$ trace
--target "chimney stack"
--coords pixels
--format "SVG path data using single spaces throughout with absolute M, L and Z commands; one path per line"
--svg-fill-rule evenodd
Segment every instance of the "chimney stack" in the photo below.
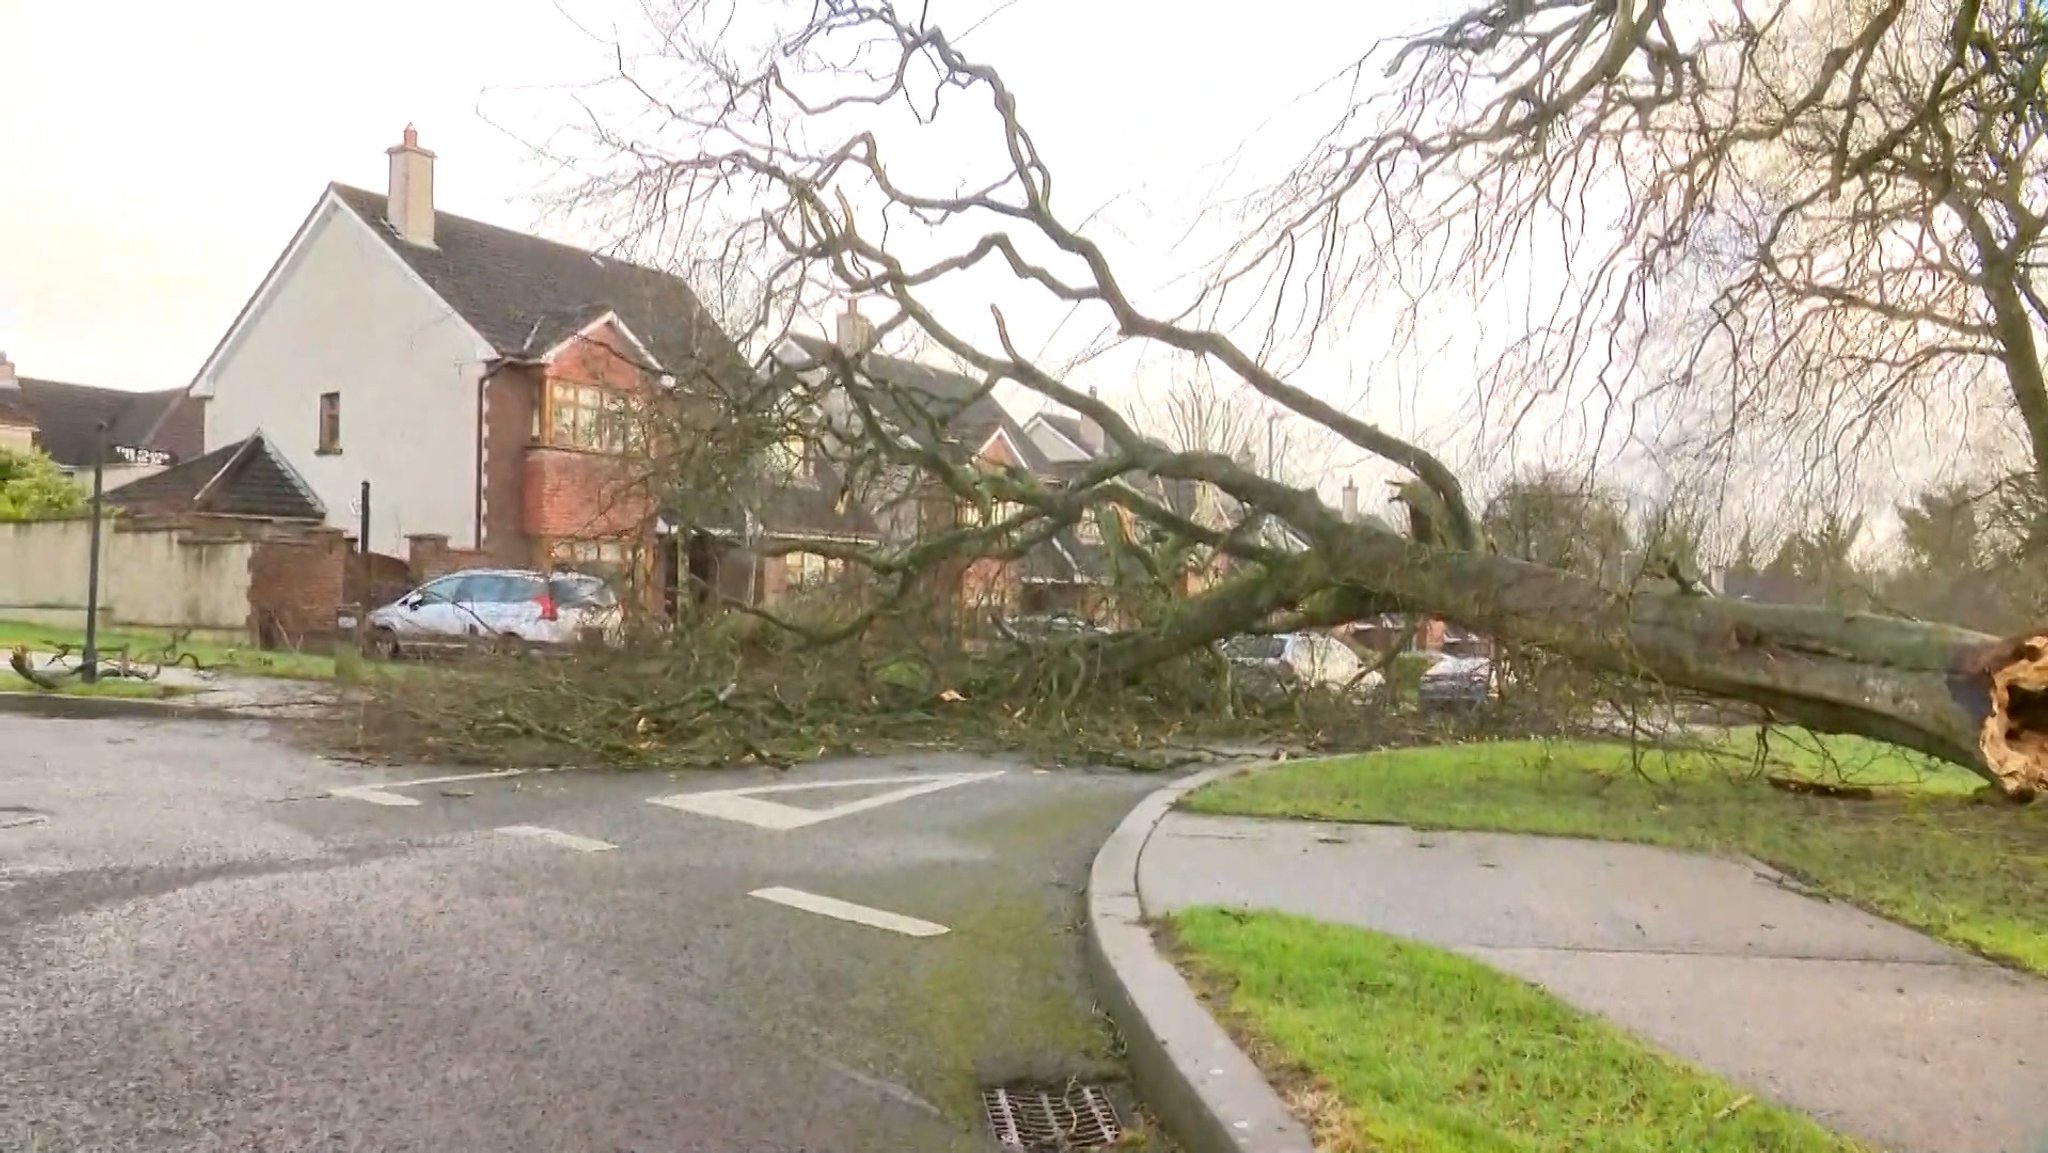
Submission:
M 836 343 L 840 352 L 850 359 L 857 359 L 871 351 L 876 338 L 874 324 L 859 312 L 855 304 L 850 301 L 836 319 Z
M 1106 433 L 1103 427 L 1091 416 L 1085 413 L 1080 416 L 1079 429 L 1082 442 L 1081 446 L 1093 456 L 1100 457 L 1106 452 Z M 1087 392 L 1091 400 L 1099 399 L 1096 387 L 1091 386 Z
M 409 123 L 404 130 L 402 143 L 387 150 L 389 172 L 387 219 L 400 238 L 409 243 L 430 248 L 435 247 L 435 212 L 433 190 L 434 153 L 419 146 L 416 128 Z
M 15 367 L 4 350 L 0 350 L 0 392 L 18 392 L 20 388 Z
M 1347 522 L 1355 522 L 1359 520 L 1358 499 L 1358 489 L 1354 480 L 1348 478 L 1342 492 L 1342 517 Z

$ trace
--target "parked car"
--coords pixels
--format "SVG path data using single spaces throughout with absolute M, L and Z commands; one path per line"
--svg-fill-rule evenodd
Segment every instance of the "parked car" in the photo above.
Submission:
M 1257 688 L 1299 689 L 1313 687 L 1335 690 L 1376 687 L 1384 680 L 1379 672 L 1369 669 L 1352 648 L 1333 637 L 1310 633 L 1238 636 L 1222 643 L 1221 652 Z
M 1421 674 L 1418 691 L 1418 703 L 1425 708 L 1469 708 L 1485 704 L 1493 698 L 1493 667 L 1490 658 L 1475 656 L 1458 656 L 1437 654 L 1433 663 Z
M 1093 635 L 1105 635 L 1110 631 L 1076 614 L 1064 612 L 1052 612 L 997 618 L 998 632 L 1011 639 L 1026 642 L 1041 642 L 1072 639 Z
M 574 572 L 542 573 L 528 570 L 478 569 L 455 572 L 430 581 L 367 615 L 371 650 L 387 658 L 412 650 L 482 643 L 510 642 L 521 645 L 560 646 L 590 639 L 615 639 L 621 622 L 621 607 L 613 590 L 602 578 Z

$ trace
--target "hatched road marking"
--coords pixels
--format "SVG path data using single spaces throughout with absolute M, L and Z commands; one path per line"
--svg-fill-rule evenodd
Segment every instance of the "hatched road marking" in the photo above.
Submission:
M 526 825 L 513 825 L 497 828 L 497 833 L 542 840 L 560 847 L 582 852 L 595 852 L 608 851 L 617 848 L 615 844 L 594 838 L 585 837 L 545 827 Z
M 766 786 L 677 794 L 649 799 L 649 803 L 775 831 L 787 831 L 862 812 L 969 783 L 1002 777 L 1003 769 L 976 773 L 904 775 Z M 765 795 L 822 789 L 898 784 L 908 781 L 917 783 L 824 809 L 806 809 L 760 798 Z
M 949 931 L 945 926 L 887 911 L 860 905 L 787 887 L 776 886 L 751 891 L 750 896 L 829 917 L 920 938 L 942 935 Z

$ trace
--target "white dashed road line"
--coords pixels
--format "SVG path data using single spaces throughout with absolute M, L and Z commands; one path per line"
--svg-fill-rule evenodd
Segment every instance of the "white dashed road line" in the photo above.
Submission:
M 443 776 L 373 785 L 348 786 L 334 789 L 327 793 L 327 797 L 357 800 L 388 807 L 412 807 L 422 804 L 418 799 L 401 795 L 390 790 L 419 786 L 501 778 L 521 775 L 527 770 L 510 769 L 488 772 Z
M 895 913 L 856 904 L 791 888 L 776 886 L 751 891 L 750 896 L 821 915 L 915 937 L 932 937 L 949 932 L 945 926 Z
M 847 816 L 965 784 L 1002 777 L 1003 769 L 988 772 L 891 776 L 767 786 L 677 794 L 649 799 L 649 803 L 775 831 L 788 831 Z M 868 787 L 913 782 L 897 789 L 822 809 L 808 809 L 759 798 L 765 795 L 834 788 Z
M 608 851 L 617 848 L 616 844 L 593 838 L 585 837 L 545 827 L 524 825 L 498 827 L 497 833 L 542 840 L 560 847 L 582 852 L 595 852 Z

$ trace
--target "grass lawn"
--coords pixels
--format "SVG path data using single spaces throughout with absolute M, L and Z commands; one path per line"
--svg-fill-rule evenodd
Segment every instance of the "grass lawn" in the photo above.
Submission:
M 179 650 L 194 655 L 206 669 L 247 675 L 310 680 L 331 680 L 336 674 L 331 656 L 226 646 L 194 639 Z M 33 650 L 49 651 L 59 644 L 71 645 L 75 658 L 84 641 L 82 630 L 24 622 L 0 620 L 0 650 L 24 643 Z M 150 666 L 160 660 L 172 639 L 168 632 L 109 630 L 95 638 L 105 659 L 114 659 L 120 646 L 128 645 L 130 662 Z
M 1320 1153 L 1662 1153 L 1667 1150 L 1689 1153 L 1845 1153 L 1862 1147 L 1798 1114 L 1756 1100 L 1744 1091 L 1660 1053 L 1518 980 L 1456 955 L 1354 928 L 1272 913 L 1249 914 L 1213 908 L 1185 910 L 1170 919 L 1171 946 L 1190 976 L 1311 1126 Z
M 1626 745 L 1588 742 L 1500 742 L 1397 750 L 1287 765 L 1207 786 L 1183 801 L 1192 811 L 1589 837 L 1750 855 L 1804 879 L 1820 890 L 1997 959 L 2048 975 L 2048 804 L 2021 806 L 1977 797 L 1978 777 L 1872 741 L 1773 730 L 1760 768 L 1757 729 L 1734 731 L 1695 750 L 1645 751 L 1636 763 Z M 1767 786 L 1763 771 L 1774 774 L 1871 788 L 1870 800 L 1796 795 Z
M 188 691 L 172 686 L 123 678 L 114 678 L 87 685 L 74 679 L 66 682 L 63 687 L 54 691 L 62 695 L 129 698 L 138 699 L 163 699 L 183 695 Z M 51 691 L 37 688 L 8 668 L 0 667 L 0 693 L 45 693 Z

